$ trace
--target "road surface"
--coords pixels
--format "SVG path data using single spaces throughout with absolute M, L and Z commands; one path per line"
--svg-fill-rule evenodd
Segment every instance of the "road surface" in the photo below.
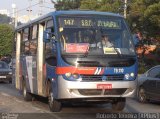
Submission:
M 86 103 L 80 104 L 74 104 L 76 105 L 66 104 L 64 105 L 61 112 L 53 113 L 50 112 L 47 103 L 47 99 L 39 97 L 34 98 L 34 100 L 30 102 L 26 102 L 24 101 L 22 96 L 18 90 L 16 90 L 12 84 L 2 83 L 0 83 L 0 111 L 1 115 L 0 118 L 6 119 L 4 117 L 6 116 L 11 117 L 9 116 L 19 117 L 21 119 L 26 119 L 35 117 L 36 118 L 42 119 L 47 117 L 47 119 L 49 118 L 54 119 L 89 119 L 108 118 L 103 114 L 111 113 L 115 114 L 118 112 L 114 112 L 109 104 L 84 104 Z M 126 113 L 136 114 L 143 113 L 156 113 L 158 116 L 159 119 L 160 109 L 160 103 L 156 102 L 146 103 L 148 104 L 142 104 L 138 102 L 134 99 L 127 99 L 127 103 L 125 108 L 121 114 Z M 113 119 L 116 115 L 112 115 Z M 11 113 L 10 115 L 7 113 Z

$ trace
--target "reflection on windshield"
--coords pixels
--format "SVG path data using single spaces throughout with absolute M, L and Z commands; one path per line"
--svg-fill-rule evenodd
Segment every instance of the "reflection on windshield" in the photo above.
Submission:
M 130 55 L 134 55 L 135 54 L 133 44 L 131 41 L 131 36 L 122 21 L 121 24 L 121 28 L 110 28 L 92 27 L 80 27 L 64 26 L 59 28 L 60 34 L 60 39 L 62 51 L 63 54 L 68 53 L 84 53 L 88 52 L 88 55 L 98 55 L 117 54 L 117 50 L 120 54 Z M 74 25 L 73 22 L 72 20 L 72 25 Z M 116 48 L 116 52 L 115 50 Z

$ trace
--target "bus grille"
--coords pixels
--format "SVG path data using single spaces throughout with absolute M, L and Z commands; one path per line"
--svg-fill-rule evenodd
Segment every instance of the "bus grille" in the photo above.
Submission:
M 9 72 L 0 72 L 0 75 L 8 75 Z
M 84 96 L 93 95 L 120 95 L 124 94 L 127 89 L 126 88 L 122 88 L 120 89 L 115 89 L 105 90 L 103 93 L 102 89 L 80 89 L 78 90 L 81 95 L 86 95 Z
M 91 82 L 98 81 L 119 81 L 124 79 L 124 75 L 102 75 L 104 76 L 100 75 L 82 75 L 82 81 L 86 81 L 87 82 L 88 81 L 89 82 L 93 81 Z

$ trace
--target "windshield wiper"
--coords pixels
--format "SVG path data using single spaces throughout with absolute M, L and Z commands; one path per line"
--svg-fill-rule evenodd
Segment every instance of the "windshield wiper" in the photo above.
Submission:
M 119 50 L 114 47 L 116 46 L 113 46 L 114 49 L 119 57 L 122 57 L 122 55 L 119 51 Z

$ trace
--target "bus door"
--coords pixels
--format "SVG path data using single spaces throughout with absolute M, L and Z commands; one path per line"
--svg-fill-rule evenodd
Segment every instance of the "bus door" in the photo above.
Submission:
M 38 25 L 36 24 L 32 26 L 31 25 L 30 32 L 30 43 L 29 41 L 30 45 L 30 50 L 29 48 L 30 52 L 30 56 L 25 58 L 29 58 L 25 60 L 28 62 L 26 63 L 30 66 L 27 67 L 28 72 L 27 70 L 28 74 L 29 82 L 31 92 L 36 94 L 38 93 L 37 86 L 37 52 L 38 36 Z
M 37 94 L 37 71 L 36 73 L 37 69 L 37 50 L 38 34 L 37 30 L 38 32 L 38 25 L 34 25 L 29 27 L 27 27 L 23 29 L 22 41 L 21 45 L 22 43 L 21 54 L 21 58 L 22 66 L 21 64 L 22 70 L 22 74 L 26 85 L 27 91 L 31 92 L 32 93 Z

